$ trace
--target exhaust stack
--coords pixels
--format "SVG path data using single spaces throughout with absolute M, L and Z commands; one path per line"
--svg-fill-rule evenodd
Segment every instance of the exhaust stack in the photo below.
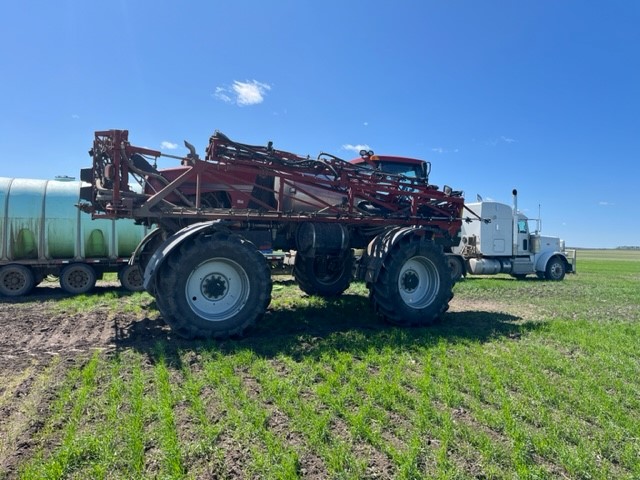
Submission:
M 513 255 L 516 255 L 518 251 L 518 214 L 517 193 L 518 195 L 517 189 L 514 188 L 512 191 L 513 199 L 512 224 L 512 249 Z

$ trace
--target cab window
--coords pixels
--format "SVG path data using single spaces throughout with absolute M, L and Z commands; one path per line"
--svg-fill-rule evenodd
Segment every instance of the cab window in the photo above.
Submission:
M 522 219 L 521 219 L 519 220 L 518 221 L 518 233 L 522 233 L 524 234 L 528 233 L 528 225 L 526 220 Z
M 391 162 L 380 162 L 379 166 L 380 170 L 387 173 L 399 175 L 403 175 L 410 178 L 415 178 L 418 176 L 416 170 L 417 166 L 399 163 Z

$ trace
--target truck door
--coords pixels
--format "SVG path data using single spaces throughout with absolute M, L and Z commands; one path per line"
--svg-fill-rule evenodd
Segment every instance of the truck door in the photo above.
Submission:
M 516 224 L 517 232 L 517 245 L 516 252 L 513 253 L 517 256 L 522 255 L 528 255 L 530 252 L 530 241 L 529 234 L 528 223 L 527 219 L 523 218 L 518 218 L 517 225 Z

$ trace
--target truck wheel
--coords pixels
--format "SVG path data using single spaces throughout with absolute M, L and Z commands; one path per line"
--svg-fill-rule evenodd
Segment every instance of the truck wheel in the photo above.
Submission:
M 118 277 L 121 284 L 127 291 L 135 292 L 144 290 L 143 283 L 143 274 L 139 264 L 132 265 L 126 264 L 118 273 Z
M 403 239 L 394 245 L 384 261 L 377 280 L 372 286 L 372 298 L 375 310 L 391 323 L 404 326 L 423 326 L 431 324 L 447 310 L 449 301 L 453 297 L 451 274 L 442 248 L 430 242 L 421 241 L 418 237 L 413 236 Z
M 338 296 L 344 292 L 349 286 L 352 279 L 354 258 L 353 251 L 349 249 L 347 253 L 340 257 L 316 256 L 318 257 L 305 257 L 300 255 L 296 255 L 293 273 L 296 281 L 301 290 L 310 295 L 317 295 L 325 297 L 331 297 Z
M 35 279 L 32 271 L 29 267 L 15 264 L 17 265 L 9 265 L 5 266 L 0 269 L 0 293 L 6 296 L 16 297 L 26 295 L 31 292 L 35 285 Z
M 547 264 L 545 272 L 545 279 L 555 281 L 560 281 L 564 279 L 566 271 L 565 265 L 562 259 L 556 256 L 551 258 Z
M 458 282 L 464 275 L 464 267 L 462 259 L 458 256 L 454 255 L 446 255 L 448 265 L 450 270 L 451 276 L 453 283 Z
M 192 241 L 186 241 L 167 259 L 158 274 L 156 297 L 163 299 L 157 303 L 165 320 L 178 335 L 187 338 L 223 338 L 240 335 L 259 318 L 263 315 L 271 299 L 272 284 L 269 267 L 263 255 L 249 242 L 236 235 L 225 232 L 216 232 L 211 235 L 201 235 Z
M 76 295 L 86 293 L 90 291 L 94 288 L 97 278 L 95 270 L 89 265 L 82 263 L 74 263 L 63 268 L 59 279 L 61 287 L 68 293 Z

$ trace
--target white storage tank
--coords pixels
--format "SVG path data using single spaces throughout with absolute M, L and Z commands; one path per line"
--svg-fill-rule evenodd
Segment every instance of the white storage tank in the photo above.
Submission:
M 0 177 L 0 292 L 10 296 L 20 290 L 18 278 L 25 270 L 15 266 L 20 265 L 29 269 L 34 278 L 34 284 L 47 275 L 63 275 L 64 271 L 69 272 L 68 266 L 73 264 L 86 275 L 97 277 L 106 271 L 120 271 L 126 268 L 128 259 L 146 233 L 146 228 L 135 224 L 132 220 L 92 220 L 90 215 L 75 207 L 80 201 L 80 189 L 82 182 L 66 179 L 46 180 Z M 85 288 L 75 271 L 67 277 L 79 279 L 72 285 L 66 285 L 66 289 L 76 293 Z M 78 264 L 90 265 L 91 272 Z

